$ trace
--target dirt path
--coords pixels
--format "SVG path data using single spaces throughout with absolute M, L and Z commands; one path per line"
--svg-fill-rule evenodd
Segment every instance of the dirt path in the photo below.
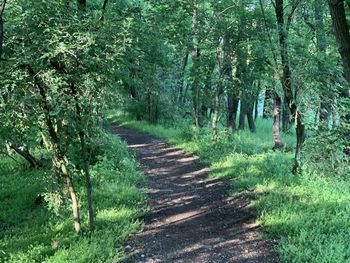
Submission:
M 247 202 L 243 197 L 230 198 L 228 194 L 229 184 L 213 178 L 207 178 L 208 169 L 199 164 L 195 157 L 177 149 L 172 148 L 164 142 L 145 134 L 115 126 L 112 130 L 126 140 L 131 150 L 135 151 L 144 171 L 149 179 L 145 189 L 149 197 L 150 203 L 152 209 L 150 215 L 146 219 L 144 231 L 134 236 L 127 244 L 133 255 L 127 262 L 166 262 L 225 263 L 229 262 L 252 263 L 279 262 L 276 256 L 272 251 L 272 243 L 261 238 L 258 226 L 253 223 L 253 214 Z

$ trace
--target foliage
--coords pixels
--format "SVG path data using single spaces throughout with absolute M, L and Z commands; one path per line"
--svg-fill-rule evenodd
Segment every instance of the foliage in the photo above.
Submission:
M 293 157 L 291 153 L 273 152 L 271 148 L 270 124 L 267 120 L 258 124 L 258 133 L 253 135 L 246 131 L 228 137 L 224 131 L 217 145 L 213 146 L 210 140 L 210 131 L 192 131 L 187 128 L 168 128 L 158 125 L 152 125 L 136 121 L 132 121 L 120 114 L 114 114 L 114 119 L 126 126 L 158 136 L 187 151 L 196 153 L 200 158 L 200 160 L 210 166 L 212 176 L 231 181 L 231 195 L 243 194 L 251 199 L 257 211 L 258 222 L 265 227 L 267 233 L 278 240 L 277 250 L 284 261 L 298 263 L 306 262 L 315 263 L 346 262 L 350 254 L 350 249 L 346 242 L 349 237 L 349 200 L 350 196 L 349 187 L 350 183 L 349 172 L 349 166 L 345 158 L 342 163 L 335 155 L 324 160 L 325 149 L 320 142 L 308 146 L 314 151 L 307 150 L 308 154 L 305 158 L 304 173 L 298 176 L 291 175 L 290 167 Z M 293 146 L 293 135 L 286 135 L 284 140 Z M 336 164 L 332 158 L 336 158 Z M 315 158 L 316 154 L 319 158 Z
M 48 191 L 48 180 L 50 173 L 50 166 L 40 171 L 26 168 L 21 168 L 9 158 L 1 158 L 1 178 L 2 186 L 0 194 L 2 200 L 1 204 L 0 225 L 1 230 L 0 239 L 0 261 L 5 262 L 62 262 L 117 262 L 125 257 L 123 242 L 132 233 L 139 231 L 142 227 L 142 222 L 138 218 L 146 213 L 147 209 L 145 195 L 136 187 L 145 180 L 142 174 L 138 169 L 138 165 L 127 151 L 125 143 L 110 135 L 104 135 L 101 154 L 97 156 L 98 161 L 91 167 L 96 215 L 97 228 L 93 233 L 80 236 L 71 236 L 70 218 L 67 217 L 68 203 L 63 207 L 58 215 L 52 214 L 49 209 L 50 202 L 35 203 L 37 197 Z M 78 191 L 84 192 L 84 182 L 80 182 Z M 81 210 L 83 214 L 87 214 L 86 206 L 82 205 Z M 86 215 L 83 220 L 87 220 Z

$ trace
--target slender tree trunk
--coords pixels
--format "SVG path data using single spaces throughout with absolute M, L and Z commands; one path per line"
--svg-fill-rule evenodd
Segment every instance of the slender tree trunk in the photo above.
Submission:
M 1 62 L 3 50 L 4 34 L 4 26 L 3 13 L 4 13 L 7 1 L 8 0 L 3 0 L 3 2 L 0 8 L 0 60 Z
M 284 17 L 284 5 L 283 0 L 275 0 L 275 9 L 278 27 L 278 33 L 279 39 L 281 60 L 283 68 L 282 77 L 281 75 L 280 79 L 284 92 L 285 101 L 289 108 L 292 117 L 291 119 L 296 122 L 296 128 L 297 140 L 295 156 L 295 161 L 293 169 L 294 174 L 300 170 L 301 166 L 302 149 L 305 138 L 305 127 L 302 116 L 297 107 L 294 96 L 292 90 L 292 73 L 290 67 L 289 57 L 288 50 L 288 43 L 287 38 L 289 29 L 293 14 L 297 6 L 301 2 L 296 2 L 292 3 L 291 10 L 292 10 L 288 17 L 287 25 L 285 24 Z
M 38 74 L 34 71 L 32 67 L 25 65 L 25 67 L 28 71 L 29 75 L 32 77 L 40 95 L 41 99 L 42 108 L 44 113 L 46 126 L 47 127 L 53 149 L 54 155 L 53 161 L 54 165 L 58 168 L 60 173 L 65 180 L 67 188 L 72 204 L 72 210 L 74 222 L 74 227 L 76 232 L 79 233 L 81 232 L 81 228 L 79 211 L 78 200 L 75 192 L 74 185 L 69 173 L 68 166 L 68 160 L 64 152 L 61 147 L 59 138 L 55 128 L 53 120 L 51 119 L 49 102 L 48 104 L 46 91 L 44 86 L 39 79 Z
M 183 60 L 180 74 L 179 89 L 178 101 L 180 104 L 181 106 L 184 102 L 184 84 L 186 68 L 188 63 L 189 55 L 189 47 L 187 47 L 184 59 Z
M 318 125 L 320 130 L 323 130 L 327 128 L 331 110 L 331 95 L 329 89 L 326 88 L 328 84 L 324 77 L 326 73 L 325 67 L 324 66 L 326 62 L 324 58 L 326 54 L 327 44 L 324 33 L 323 34 L 324 28 L 324 3 L 317 0 L 314 0 L 314 7 L 315 19 L 316 23 L 315 25 L 316 37 L 316 43 L 318 55 L 317 65 L 318 67 L 318 72 L 317 76 L 319 81 L 321 85 L 320 96 L 319 121 Z
M 259 102 L 258 97 L 255 102 L 254 109 L 254 119 L 255 121 L 258 119 L 258 115 L 259 111 L 258 113 L 259 108 L 258 110 L 259 104 Z
M 88 206 L 89 222 L 89 227 L 90 231 L 93 231 L 95 227 L 94 211 L 93 206 L 92 189 L 92 185 L 90 171 L 90 162 L 86 145 L 86 141 L 84 132 L 80 130 L 79 135 L 79 136 L 83 161 L 84 169 L 83 167 L 85 177 L 86 187 L 87 202 Z
M 253 114 L 254 112 L 254 102 L 249 102 L 249 107 L 248 105 L 246 113 L 249 127 L 249 128 L 251 132 L 256 132 L 256 128 Z
M 264 102 L 263 113 L 263 119 L 267 119 L 271 117 L 271 110 L 270 106 L 272 101 L 272 88 L 270 87 L 266 87 Z
M 340 93 L 341 98 L 346 99 L 350 98 L 349 88 L 350 82 L 350 34 L 343 0 L 328 0 L 332 20 L 333 28 L 337 43 L 338 43 L 339 51 L 342 59 L 345 79 L 347 80 L 348 84 L 347 86 L 343 87 Z M 350 139 L 350 132 L 349 128 L 350 120 L 350 112 L 346 103 L 344 106 L 347 110 L 341 118 L 341 122 L 346 143 L 344 151 L 346 154 L 350 155 L 350 147 L 349 143 Z
M 56 166 L 58 166 L 63 176 L 66 180 L 67 190 L 70 197 L 72 203 L 71 205 L 74 221 L 74 227 L 76 232 L 79 233 L 81 232 L 81 227 L 79 210 L 78 201 L 72 179 L 69 174 L 68 169 L 68 160 L 66 156 L 59 156 L 58 154 L 57 158 L 58 157 L 55 162 Z
M 220 112 L 220 108 L 222 92 L 222 86 L 220 82 L 221 82 L 220 80 L 216 88 L 215 98 L 214 107 L 214 114 L 212 122 L 212 141 L 215 142 L 217 141 L 218 137 L 218 124 Z
M 152 122 L 153 118 L 152 120 L 152 101 L 151 88 L 148 88 L 147 91 L 147 105 L 148 121 L 151 122 Z
M 201 127 L 200 114 L 201 105 L 200 100 L 200 94 L 199 87 L 197 79 L 198 78 L 197 73 L 197 61 L 199 57 L 199 52 L 197 44 L 197 39 L 196 35 L 198 20 L 197 22 L 198 17 L 196 16 L 198 16 L 197 12 L 198 12 L 197 6 L 194 4 L 192 12 L 192 17 L 191 36 L 189 46 L 190 46 L 192 63 L 192 76 L 193 80 L 192 85 L 192 96 L 194 112 L 194 118 L 196 127 Z
M 344 2 L 343 0 L 328 0 L 333 26 L 334 32 L 339 48 L 339 52 L 341 56 L 343 62 L 344 74 L 346 80 L 350 85 L 350 34 L 345 11 Z M 349 91 L 347 86 L 347 90 L 344 91 L 342 95 L 346 95 L 346 97 L 349 97 Z
M 292 124 L 291 122 L 290 109 L 286 100 L 284 100 L 282 114 L 282 128 L 283 132 L 289 132 L 291 128 Z
M 227 127 L 228 131 L 232 131 L 236 130 L 236 118 L 238 109 L 239 99 L 233 94 L 229 94 L 227 100 Z
M 280 136 L 280 114 L 282 103 L 281 97 L 279 96 L 277 92 L 274 92 L 274 102 L 273 121 L 273 129 L 274 145 L 273 149 L 278 149 L 282 147 L 283 147 Z
M 90 160 L 86 144 L 86 135 L 83 128 L 84 124 L 82 117 L 82 111 L 79 102 L 78 93 L 76 87 L 72 82 L 71 87 L 71 92 L 74 98 L 75 102 L 75 108 L 79 126 L 78 131 L 80 143 L 81 152 L 81 156 L 83 161 L 83 168 L 85 179 L 86 189 L 87 203 L 88 207 L 89 223 L 89 227 L 90 231 L 93 231 L 95 227 L 95 221 L 93 205 L 92 190 L 92 185 L 90 171 Z
M 238 129 L 240 130 L 244 130 L 245 128 L 245 124 L 246 108 L 246 103 L 244 99 L 241 99 L 240 102 L 240 111 L 239 122 Z

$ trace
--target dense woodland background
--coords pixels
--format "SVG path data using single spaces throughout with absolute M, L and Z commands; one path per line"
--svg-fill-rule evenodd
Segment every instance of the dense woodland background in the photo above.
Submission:
M 347 262 L 350 258 L 349 232 L 350 212 L 349 200 L 350 106 L 349 95 L 350 73 L 350 37 L 349 26 L 350 2 L 346 0 L 313 1 L 293 0 L 220 0 L 108 0 L 35 0 L 2 0 L 0 8 L 0 183 L 0 262 L 112 262 L 124 259 L 123 242 L 129 234 L 141 229 L 142 223 L 138 218 L 147 212 L 146 198 L 136 186 L 144 180 L 133 157 L 127 153 L 125 144 L 108 133 L 109 123 L 115 122 L 165 138 L 177 146 L 198 154 L 202 161 L 213 168 L 213 175 L 232 181 L 232 194 L 243 192 L 250 196 L 258 211 L 259 221 L 266 229 L 268 234 L 279 239 L 277 250 L 285 262 Z

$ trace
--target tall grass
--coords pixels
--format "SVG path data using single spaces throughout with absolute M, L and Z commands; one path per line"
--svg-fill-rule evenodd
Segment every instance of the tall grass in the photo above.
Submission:
M 195 153 L 200 157 L 201 161 L 209 165 L 212 171 L 211 175 L 231 181 L 231 194 L 246 193 L 251 199 L 257 211 L 257 220 L 265 229 L 267 234 L 279 240 L 276 249 L 284 262 L 301 263 L 341 263 L 350 262 L 350 178 L 347 174 L 337 175 L 331 173 L 327 163 L 308 159 L 313 165 L 305 166 L 303 174 L 296 176 L 291 174 L 293 152 L 275 152 L 270 149 L 273 147 L 271 121 L 259 120 L 257 124 L 257 133 L 253 134 L 248 131 L 242 131 L 229 136 L 222 128 L 218 144 L 212 144 L 211 139 L 210 129 L 205 129 L 198 130 L 186 124 L 168 128 L 158 125 L 151 125 L 145 122 L 130 121 L 127 116 L 117 114 L 110 117 L 116 121 L 131 128 L 146 132 L 167 140 L 175 146 Z M 287 148 L 293 147 L 295 140 L 293 134 L 283 134 L 282 138 Z M 350 169 L 342 169 L 346 172 Z M 314 169 L 315 165 L 319 169 Z
M 9 158 L 0 157 L 0 180 L 1 184 L 0 193 L 0 262 L 53 262 L 57 263 L 72 262 L 120 262 L 126 255 L 123 248 L 123 243 L 129 235 L 142 229 L 142 221 L 137 219 L 147 211 L 146 199 L 144 194 L 136 186 L 144 180 L 143 174 L 138 170 L 138 165 L 130 155 L 127 150 L 125 143 L 121 142 L 119 138 L 111 135 L 105 135 L 103 139 L 103 148 L 95 164 L 91 167 L 92 181 L 94 188 L 93 196 L 96 214 L 96 230 L 91 234 L 85 233 L 81 236 L 75 235 L 72 230 L 72 221 L 69 211 L 69 204 L 61 205 L 58 216 L 48 209 L 49 203 L 35 204 L 36 197 L 48 192 L 52 174 L 48 167 L 42 170 L 30 169 L 23 164 L 19 165 Z M 76 180 L 80 197 L 81 213 L 83 222 L 87 227 L 87 209 L 85 205 L 83 181 Z

